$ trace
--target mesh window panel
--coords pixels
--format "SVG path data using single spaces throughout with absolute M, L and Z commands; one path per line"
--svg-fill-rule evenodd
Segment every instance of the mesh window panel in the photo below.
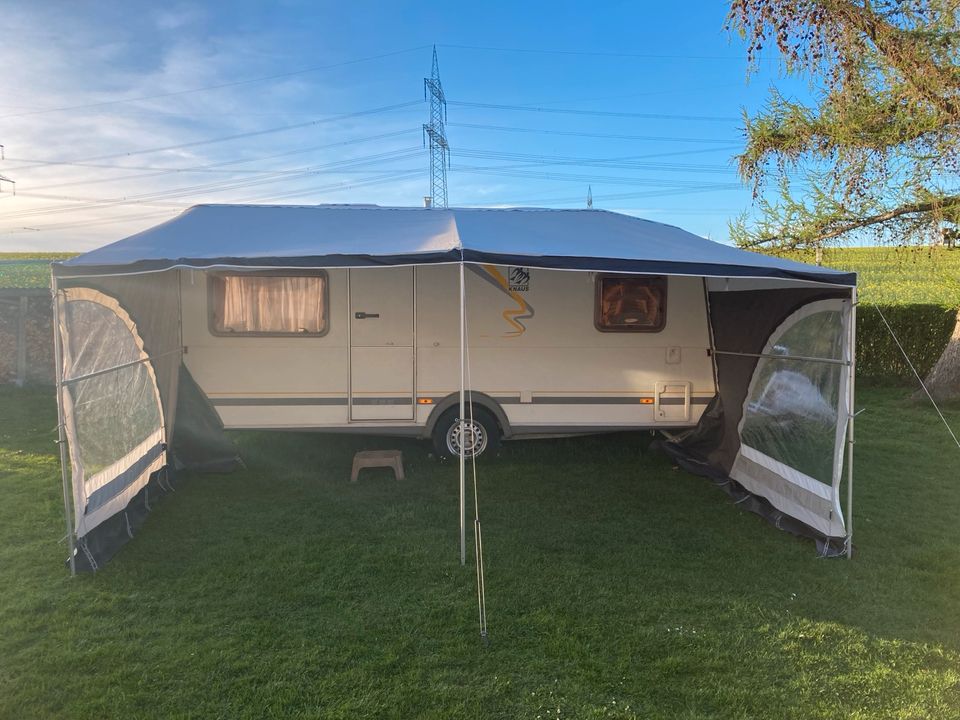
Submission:
M 89 478 L 122 458 L 131 450 L 160 428 L 160 417 L 153 380 L 143 362 L 80 381 L 69 387 L 74 409 L 74 417 L 80 457 L 86 476 Z
M 103 371 L 107 372 L 71 383 L 68 387 L 73 407 L 73 416 L 80 458 L 87 479 L 122 458 L 160 428 L 161 421 L 153 378 L 146 362 L 138 362 L 143 355 L 125 322 L 108 308 L 97 303 L 83 300 L 73 300 L 66 303 L 67 322 L 70 329 L 70 365 L 64 378 L 68 380 Z M 136 363 L 119 368 L 126 363 Z
M 70 300 L 66 305 L 66 324 L 69 329 L 69 355 L 71 362 L 65 373 L 66 380 L 78 377 L 140 359 L 141 353 L 126 323 L 106 306 L 87 300 Z

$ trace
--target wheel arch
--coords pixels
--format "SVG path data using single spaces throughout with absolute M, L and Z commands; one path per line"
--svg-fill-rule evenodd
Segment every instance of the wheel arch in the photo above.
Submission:
M 512 436 L 512 429 L 507 417 L 499 403 L 493 398 L 487 394 L 471 390 L 468 395 L 472 404 L 491 412 L 497 421 L 502 433 L 502 437 L 506 438 Z M 443 414 L 452 408 L 459 407 L 460 397 L 459 393 L 452 393 L 436 403 L 427 420 L 424 430 L 424 437 L 431 436 L 438 421 Z

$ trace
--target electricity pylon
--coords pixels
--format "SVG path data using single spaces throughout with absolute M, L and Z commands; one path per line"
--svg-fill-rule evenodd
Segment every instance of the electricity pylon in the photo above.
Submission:
M 447 168 L 449 164 L 449 146 L 445 135 L 446 103 L 440 79 L 436 46 L 433 49 L 431 77 L 424 79 L 425 97 L 429 96 L 430 106 L 430 122 L 423 125 L 424 142 L 429 144 L 430 166 L 430 206 L 445 208 L 448 206 L 447 185 Z

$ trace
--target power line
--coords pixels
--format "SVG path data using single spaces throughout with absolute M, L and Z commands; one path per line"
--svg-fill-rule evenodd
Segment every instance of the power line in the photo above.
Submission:
M 458 151 L 457 156 L 485 159 L 498 159 L 530 162 L 534 165 L 572 165 L 608 168 L 647 169 L 670 171 L 719 173 L 730 173 L 734 169 L 727 165 L 698 165 L 678 163 L 652 163 L 639 161 L 663 154 L 650 154 L 605 158 L 590 158 L 574 156 L 562 156 L 482 150 L 463 149 Z
M 278 199 L 322 192 L 335 192 L 404 179 L 412 178 L 421 174 L 421 169 L 403 171 L 398 173 L 391 173 L 359 182 L 343 183 L 293 191 L 257 198 L 241 199 L 236 202 L 247 203 L 268 202 Z M 128 222 L 143 219 L 153 219 L 163 217 L 171 217 L 170 211 L 156 213 L 140 214 L 107 219 L 57 223 L 40 227 L 25 227 L 2 231 L 6 234 L 17 234 L 25 232 L 37 232 L 50 230 L 71 229 Z M 187 204 L 181 204 L 176 208 L 179 212 L 191 206 Z
M 48 166 L 55 167 L 63 166 L 100 169 L 175 172 L 201 171 L 224 166 L 254 162 L 285 156 L 304 153 L 346 145 L 361 143 L 373 140 L 386 139 L 406 134 L 420 133 L 420 128 L 410 128 L 408 129 L 350 139 L 322 145 L 296 149 L 275 154 L 185 167 L 116 165 L 112 164 L 100 165 L 92 162 L 57 160 L 48 160 L 32 158 L 8 158 L 9 161 L 36 164 L 41 167 L 32 169 L 43 169 Z M 235 172 L 235 170 L 224 170 L 224 172 Z
M 410 129 L 358 138 L 269 155 L 181 168 L 147 167 L 108 165 L 69 162 L 18 160 L 20 162 L 39 162 L 47 166 L 63 166 L 105 169 L 118 171 L 135 170 L 154 171 L 141 174 L 86 180 L 70 181 L 45 185 L 31 188 L 32 192 L 60 187 L 132 180 L 184 173 L 244 173 L 257 175 L 288 172 L 293 174 L 301 170 L 251 170 L 235 169 L 234 165 L 256 162 L 326 149 L 397 137 L 420 132 L 418 128 Z
M 738 189 L 742 186 L 738 184 L 731 184 L 729 188 L 718 185 L 706 185 L 698 188 L 678 189 L 671 189 L 660 191 L 646 191 L 605 195 L 594 198 L 594 202 L 649 197 L 660 197 L 676 195 L 682 195 Z M 580 196 L 544 199 L 536 199 L 531 202 L 546 205 L 577 203 L 582 203 L 584 197 Z M 511 200 L 495 202 L 490 201 L 480 204 L 468 204 L 467 207 L 484 207 L 505 205 L 510 206 L 520 206 L 530 203 L 531 200 Z
M 303 168 L 299 174 L 285 173 L 278 177 L 271 177 L 223 181 L 201 185 L 174 188 L 168 190 L 108 199 L 86 198 L 72 198 L 68 196 L 36 196 L 69 201 L 81 204 L 47 208 L 27 209 L 5 214 L 4 219 L 64 213 L 118 205 L 134 205 L 151 204 L 161 200 L 180 198 L 197 193 L 213 193 L 256 186 L 275 182 L 308 177 L 328 168 L 350 167 L 372 162 L 390 161 L 413 158 L 423 152 L 417 147 L 391 151 L 363 157 L 332 162 L 325 165 Z M 29 197 L 32 193 L 21 193 Z
M 391 138 L 421 132 L 417 127 L 411 129 L 373 135 L 273 154 L 186 167 L 140 166 L 116 165 L 79 162 L 45 160 L 29 158 L 7 158 L 11 161 L 38 165 L 37 170 L 52 167 L 72 167 L 111 170 L 120 172 L 133 171 L 149 171 L 143 174 L 77 180 L 31 187 L 31 191 L 45 190 L 84 184 L 96 184 L 187 173 L 245 173 L 257 175 L 274 172 L 299 172 L 299 170 L 249 170 L 237 169 L 232 166 L 301 154 L 332 148 Z M 672 140 L 695 142 L 726 142 L 722 140 L 703 140 L 595 134 L 543 130 L 542 132 L 568 135 L 584 135 L 593 137 L 653 140 Z M 740 146 L 724 146 L 704 149 L 655 153 L 634 157 L 649 158 L 738 150 Z M 464 123 L 451 123 L 447 125 L 482 129 L 515 130 L 506 127 L 477 125 Z M 541 132 L 531 128 L 515 128 L 523 132 Z
M 227 180 L 117 198 L 81 198 L 58 195 L 48 195 L 32 191 L 20 192 L 23 196 L 44 199 L 67 201 L 70 205 L 19 210 L 5 215 L 6 219 L 40 216 L 96 209 L 116 205 L 156 205 L 164 200 L 185 197 L 197 193 L 215 193 L 298 179 L 326 173 L 348 172 L 362 165 L 406 159 L 419 156 L 417 148 L 406 148 L 324 164 L 271 172 L 267 170 L 252 178 Z M 598 159 L 465 150 L 460 155 L 485 159 L 529 160 L 533 161 L 495 166 L 458 166 L 453 169 L 458 172 L 495 175 L 531 179 L 593 182 L 599 184 L 640 184 L 679 187 L 703 184 L 698 181 L 672 180 L 612 176 L 522 171 L 527 168 L 554 165 L 584 166 L 612 169 L 641 169 L 680 172 L 731 172 L 723 167 L 673 164 L 632 162 L 619 159 Z M 405 173 L 410 171 L 402 170 L 394 172 Z
M 411 179 L 419 175 L 421 170 L 416 169 L 387 174 L 359 182 L 335 184 L 310 188 L 305 188 L 273 195 L 237 200 L 246 203 L 271 202 L 280 199 L 324 192 L 336 192 L 405 179 Z M 65 229 L 73 229 L 164 217 L 170 217 L 170 211 L 156 213 L 142 214 L 117 218 L 58 223 L 41 227 L 25 227 L 8 230 L 4 234 L 14 234 Z M 723 190 L 725 186 L 717 184 L 686 189 L 670 189 L 605 195 L 601 198 L 605 201 L 634 198 L 672 196 L 694 194 Z M 531 201 L 542 205 L 573 203 L 581 202 L 583 197 L 561 197 L 563 198 L 539 199 Z M 521 205 L 531 203 L 530 199 L 515 201 L 475 204 L 466 204 L 465 207 L 485 207 L 499 205 Z M 658 209 L 659 211 L 674 211 L 667 209 Z M 731 187 L 738 188 L 738 184 Z
M 529 171 L 517 171 L 513 170 L 505 171 L 492 168 L 475 168 L 463 169 L 457 168 L 458 172 L 504 176 L 525 179 L 569 181 L 583 183 L 626 185 L 644 185 L 656 187 L 699 187 L 704 186 L 703 181 L 691 180 L 665 180 L 658 178 L 643 178 L 608 176 L 585 174 L 569 174 Z M 741 187 L 740 183 L 712 183 L 713 186 L 727 188 Z
M 361 181 L 307 188 L 256 198 L 241 198 L 237 202 L 248 203 L 265 203 L 287 198 L 320 193 L 336 192 L 374 185 L 422 176 L 422 169 L 391 173 Z
M 186 95 L 254 83 L 263 82 L 291 77 L 308 73 L 322 71 L 395 56 L 425 49 L 430 46 L 415 47 L 322 66 L 317 66 L 273 75 L 228 82 L 196 88 L 144 96 L 53 108 L 40 109 L 4 115 L 0 119 L 51 113 L 72 111 L 92 108 Z
M 663 164 L 656 164 L 633 162 L 639 159 L 705 153 L 731 149 L 729 148 L 712 148 L 703 150 L 680 151 L 632 156 L 632 160 L 624 161 L 617 159 L 594 160 L 583 158 L 559 158 L 555 156 L 530 156 L 540 158 L 539 160 L 505 165 L 479 166 L 471 166 L 457 165 L 451 170 L 456 172 L 467 169 L 521 169 L 548 166 L 593 167 L 609 169 L 661 169 Z M 699 172 L 701 166 L 687 165 L 677 163 L 672 165 L 672 169 L 676 171 Z M 478 155 L 475 157 L 493 160 L 493 156 Z M 711 172 L 715 172 L 722 166 L 709 166 Z
M 402 148 L 389 151 L 316 165 L 266 171 L 256 171 L 247 179 L 230 179 L 117 198 L 81 198 L 59 195 L 44 195 L 35 190 L 20 193 L 27 197 L 66 201 L 69 205 L 26 209 L 6 214 L 6 219 L 40 216 L 102 208 L 106 206 L 156 204 L 162 200 L 185 197 L 195 193 L 220 192 L 298 179 L 326 173 L 348 172 L 369 164 L 394 161 L 419 156 L 417 148 Z M 454 169 L 459 172 L 502 175 L 528 179 L 581 180 L 587 182 L 622 184 L 648 184 L 682 186 L 694 181 L 669 181 L 593 175 L 516 171 L 531 168 L 563 165 L 614 169 L 651 170 L 673 172 L 696 172 L 727 173 L 732 170 L 723 166 L 638 162 L 645 158 L 704 152 L 703 150 L 680 151 L 609 158 L 593 158 L 465 149 L 458 154 L 467 157 L 515 161 L 510 164 L 489 166 L 459 166 Z M 170 171 L 163 171 L 149 175 L 165 174 Z M 78 182 L 59 185 L 80 184 Z M 227 161 L 233 163 L 247 161 Z
M 585 110 L 562 108 L 552 108 L 529 106 L 447 100 L 448 104 L 452 105 L 484 109 L 579 115 L 603 117 L 699 121 L 710 122 L 739 122 L 741 118 L 726 116 L 704 116 L 628 112 Z
M 49 161 L 39 161 L 51 166 L 64 166 L 105 169 L 117 171 L 150 170 L 154 172 L 112 177 L 77 180 L 30 187 L 29 191 L 20 193 L 29 197 L 52 197 L 39 195 L 39 191 L 82 185 L 119 182 L 177 174 L 200 173 L 242 173 L 258 177 L 293 175 L 331 173 L 372 172 L 366 169 L 362 170 L 339 167 L 327 170 L 320 169 L 326 166 L 264 170 L 241 170 L 229 166 L 335 147 L 415 133 L 417 128 L 349 140 L 271 155 L 181 168 L 104 165 Z M 618 165 L 616 160 L 596 160 L 584 158 L 565 158 L 553 156 L 525 156 L 540 157 L 540 161 L 498 166 L 471 167 L 457 166 L 456 171 L 495 169 L 504 170 L 562 164 L 577 165 L 592 165 L 606 168 L 621 167 L 633 169 L 642 168 L 697 172 L 703 170 L 704 166 L 690 166 L 678 164 L 665 168 L 661 165 L 629 163 Z M 632 159 L 653 158 L 733 150 L 737 147 L 719 147 L 703 149 L 645 154 Z M 515 154 L 510 155 L 491 151 L 473 151 L 465 150 L 463 155 L 480 158 L 516 158 Z M 717 172 L 718 166 L 709 166 L 706 171 Z M 362 156 L 351 160 L 364 160 L 371 156 Z M 18 159 L 19 162 L 35 162 L 27 159 Z
M 645 60 L 654 59 L 676 60 L 681 59 L 704 60 L 726 60 L 746 62 L 748 58 L 744 55 L 735 56 L 671 54 L 648 54 L 604 51 L 586 51 L 551 49 L 517 48 L 482 46 L 454 44 L 440 44 L 439 47 L 462 50 L 509 53 L 551 55 L 560 55 L 582 57 L 628 58 Z
M 169 92 L 59 107 L 31 109 L 21 112 L 2 115 L 0 119 L 73 111 L 146 101 L 180 96 L 281 79 L 353 65 L 420 51 L 429 48 L 429 44 L 320 66 L 315 66 L 287 72 Z M 647 54 L 611 52 L 492 47 L 449 44 L 440 44 L 439 47 L 462 50 L 514 53 L 622 58 L 651 59 L 668 59 L 729 60 L 746 61 L 745 56 L 727 56 L 664 54 Z
M 421 99 L 413 101 L 339 115 L 306 122 L 225 136 L 167 146 L 116 153 L 80 159 L 72 162 L 89 162 L 176 150 L 212 144 L 282 132 L 325 124 L 353 118 L 397 110 L 421 104 Z M 24 165 L 13 169 L 18 170 L 29 169 L 37 165 Z
M 54 230 L 68 229 L 72 230 L 87 227 L 116 224 L 141 220 L 167 218 L 174 217 L 170 210 L 112 218 L 93 220 L 55 223 L 38 227 L 20 227 L 2 231 L 2 234 L 16 234 L 42 232 Z M 183 210 L 178 209 L 176 215 Z
M 664 142 L 729 144 L 730 139 L 680 137 L 597 133 L 519 127 L 468 123 L 448 123 L 448 127 L 456 127 L 505 132 L 542 134 L 603 139 L 613 139 Z

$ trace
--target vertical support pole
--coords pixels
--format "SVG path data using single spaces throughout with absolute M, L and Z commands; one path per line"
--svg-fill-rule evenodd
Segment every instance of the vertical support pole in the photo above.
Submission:
M 465 433 L 465 352 L 466 338 L 465 331 L 466 327 L 465 308 L 465 273 L 462 259 L 459 266 L 460 312 L 460 372 L 459 421 L 460 442 L 459 465 L 459 499 L 460 521 L 460 565 L 465 565 L 466 554 L 465 529 L 466 524 L 465 485 L 465 455 L 464 451 Z
M 56 277 L 51 274 L 51 284 L 55 361 L 55 372 L 57 395 L 58 417 L 58 436 L 65 517 L 65 523 L 69 554 L 68 559 L 71 575 L 76 575 L 75 558 L 75 543 L 72 508 L 72 483 L 69 473 L 69 463 L 67 457 L 64 408 L 63 397 L 63 355 L 62 342 L 60 334 L 60 300 L 57 286 Z
M 852 297 L 850 317 L 849 342 L 850 364 L 849 363 L 848 394 L 847 471 L 847 498 L 846 509 L 847 513 L 846 522 L 847 535 L 846 540 L 846 555 L 848 559 L 852 559 L 853 515 L 853 491 L 854 469 L 853 454 L 854 450 L 855 396 L 856 341 L 857 291 L 855 286 L 852 291 Z
M 26 383 L 26 359 L 27 355 L 26 338 L 26 326 L 28 310 L 28 299 L 27 295 L 21 295 L 19 299 L 19 311 L 17 331 L 17 367 L 15 384 L 20 388 Z
M 346 272 L 347 312 L 345 325 L 347 332 L 347 378 L 348 382 L 347 415 L 347 421 L 352 423 L 354 402 L 353 397 L 352 366 L 352 324 L 353 320 L 352 291 L 352 269 L 347 267 Z

